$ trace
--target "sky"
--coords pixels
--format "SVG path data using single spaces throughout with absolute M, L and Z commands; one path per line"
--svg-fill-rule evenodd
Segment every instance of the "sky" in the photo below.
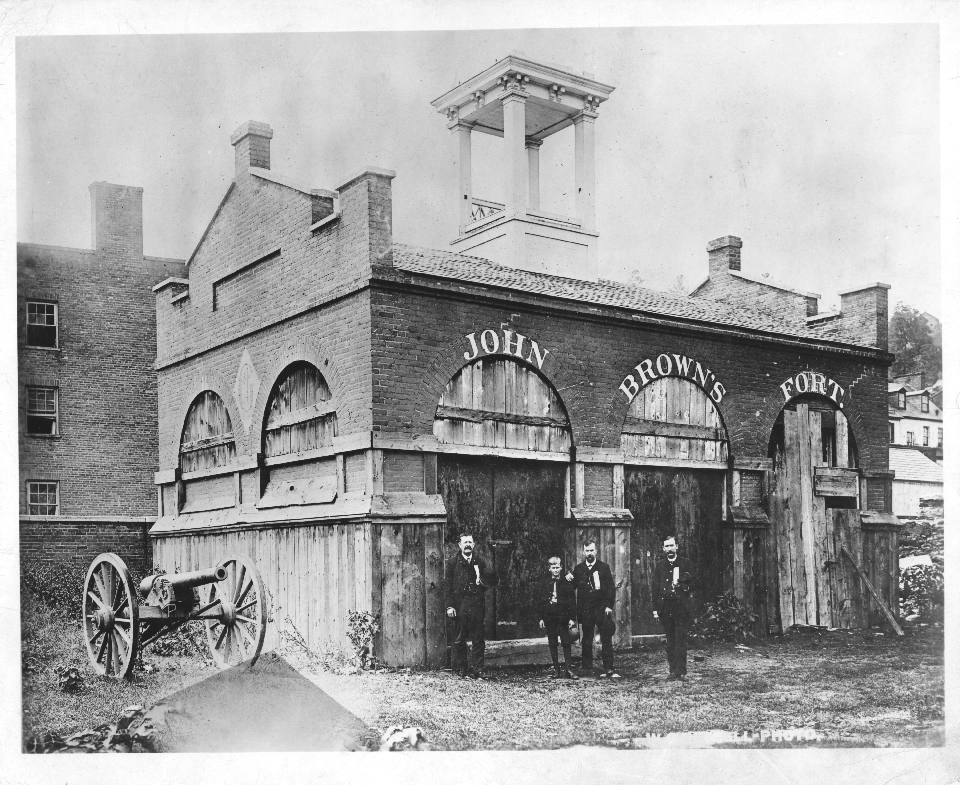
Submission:
M 690 290 L 707 276 L 706 242 L 728 234 L 742 238 L 742 271 L 823 295 L 821 311 L 838 304 L 837 292 L 878 281 L 892 284 L 890 298 L 940 316 L 939 32 L 934 24 L 601 28 L 227 35 L 45 36 L 18 39 L 16 52 L 17 240 L 75 247 L 90 247 L 89 183 L 99 180 L 144 187 L 144 251 L 150 255 L 188 258 L 234 175 L 230 133 L 247 119 L 265 121 L 274 128 L 271 168 L 316 188 L 330 189 L 367 164 L 394 169 L 394 240 L 444 249 L 456 235 L 454 138 L 429 102 L 512 51 L 572 68 L 616 87 L 597 119 L 597 205 L 601 277 L 626 281 L 633 272 L 649 288 L 668 289 L 681 277 Z M 542 148 L 542 209 L 573 214 L 572 128 L 549 139 Z M 474 134 L 474 195 L 503 201 L 502 139 Z

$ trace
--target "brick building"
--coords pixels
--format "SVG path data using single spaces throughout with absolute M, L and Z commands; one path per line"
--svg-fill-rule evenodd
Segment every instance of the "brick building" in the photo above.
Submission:
M 343 647 L 349 611 L 368 610 L 383 616 L 375 652 L 389 664 L 439 666 L 446 657 L 446 624 L 441 594 L 443 563 L 461 530 L 470 529 L 502 578 L 487 600 L 492 659 L 520 651 L 539 635 L 529 602 L 530 583 L 555 552 L 572 565 L 584 541 L 593 538 L 618 579 L 617 641 L 660 631 L 651 616 L 649 579 L 664 534 L 674 532 L 701 572 L 705 599 L 729 588 L 758 612 L 762 631 L 803 623 L 863 627 L 876 617 L 840 547 L 859 561 L 887 601 L 896 609 L 898 523 L 890 512 L 886 409 L 888 287 L 876 283 L 844 295 L 839 313 L 817 315 L 815 295 L 791 292 L 740 272 L 740 239 L 726 236 L 708 245 L 709 280 L 688 298 L 600 280 L 596 261 L 600 246 L 594 218 L 593 127 L 613 87 L 524 57 L 510 56 L 436 100 L 460 153 L 459 229 L 451 251 L 414 248 L 392 240 L 392 171 L 367 168 L 328 191 L 305 187 L 270 170 L 271 128 L 251 121 L 234 132 L 236 175 L 182 275 L 156 286 L 160 518 L 151 532 L 157 561 L 168 570 L 203 567 L 238 549 L 256 559 L 272 596 L 274 630 L 296 631 L 313 648 Z M 574 126 L 577 215 L 559 217 L 539 210 L 538 150 L 556 130 Z M 479 131 L 503 138 L 507 201 L 501 204 L 472 194 L 470 138 Z
M 156 497 L 152 482 L 156 467 L 157 431 L 156 371 L 153 367 L 155 339 L 155 304 L 150 288 L 159 281 L 182 272 L 183 261 L 143 255 L 142 189 L 100 182 L 91 185 L 92 249 L 68 248 L 27 243 L 18 243 L 18 317 L 20 528 L 21 557 L 25 565 L 34 560 L 56 561 L 85 569 L 96 554 L 109 549 L 121 553 L 138 572 L 149 568 L 151 560 L 148 530 L 156 518 Z

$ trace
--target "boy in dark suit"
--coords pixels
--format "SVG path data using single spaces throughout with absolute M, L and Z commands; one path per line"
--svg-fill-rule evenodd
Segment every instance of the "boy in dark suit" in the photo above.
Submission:
M 697 610 L 694 595 L 696 580 L 692 565 L 686 558 L 679 556 L 675 536 L 671 535 L 663 539 L 664 558 L 657 563 L 654 571 L 653 596 L 654 618 L 660 620 L 666 635 L 668 665 L 670 673 L 666 680 L 684 680 L 687 672 L 687 633 Z
M 582 627 L 582 669 L 588 672 L 592 667 L 594 630 L 599 631 L 604 672 L 600 678 L 620 679 L 613 667 L 613 636 L 615 629 L 613 611 L 616 595 L 616 587 L 612 573 L 608 565 L 597 558 L 597 547 L 595 542 L 589 541 L 583 547 L 584 560 L 575 567 L 573 575 L 577 591 L 578 616 Z
M 546 631 L 551 656 L 554 669 L 554 678 L 578 678 L 571 670 L 571 645 L 570 628 L 576 624 L 576 591 L 573 583 L 562 577 L 562 565 L 559 557 L 553 556 L 548 561 L 549 578 L 540 586 L 538 601 L 540 612 L 539 628 Z M 558 656 L 558 643 L 562 647 L 564 655 L 564 668 L 560 666 Z

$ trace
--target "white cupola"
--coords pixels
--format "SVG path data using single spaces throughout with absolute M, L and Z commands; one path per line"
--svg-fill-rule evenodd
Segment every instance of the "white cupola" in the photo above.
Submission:
M 595 218 L 595 127 L 599 106 L 615 88 L 561 67 L 533 60 L 520 54 L 512 54 L 433 101 L 432 105 L 447 116 L 449 128 L 455 137 L 459 166 L 459 234 L 451 244 L 456 251 L 487 258 L 497 263 L 521 269 L 593 281 L 598 280 L 598 237 Z M 572 124 L 575 130 L 576 216 L 557 215 L 540 211 L 539 149 L 547 138 Z M 476 197 L 472 190 L 471 134 L 475 131 L 504 138 L 505 204 Z

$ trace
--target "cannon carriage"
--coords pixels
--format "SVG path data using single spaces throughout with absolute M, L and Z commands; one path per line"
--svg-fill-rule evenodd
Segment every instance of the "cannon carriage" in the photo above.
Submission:
M 92 667 L 99 675 L 129 678 L 142 647 L 190 622 L 203 620 L 212 657 L 221 669 L 247 662 L 253 665 L 262 650 L 267 622 L 267 595 L 258 571 L 251 560 L 241 555 L 229 556 L 214 567 L 185 573 L 149 575 L 136 587 L 123 560 L 114 553 L 103 553 L 96 557 L 88 570 L 84 584 L 82 634 Z

